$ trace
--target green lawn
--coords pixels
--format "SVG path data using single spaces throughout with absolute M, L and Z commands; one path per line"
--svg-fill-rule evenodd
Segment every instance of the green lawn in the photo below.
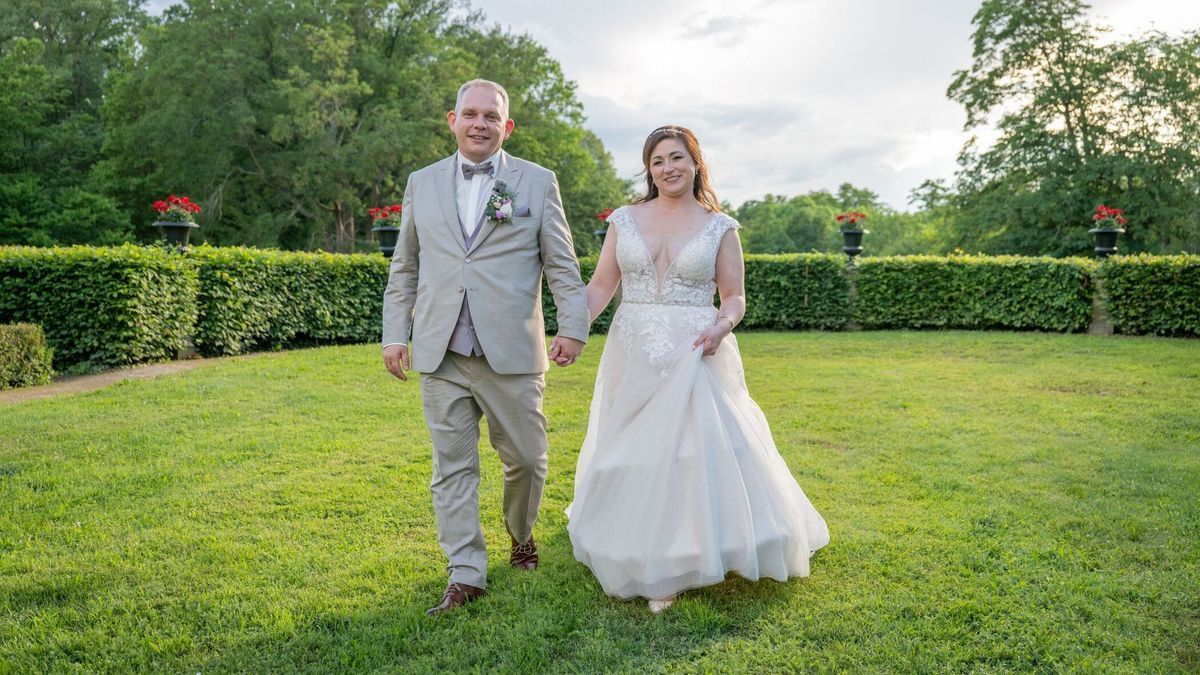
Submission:
M 492 564 L 488 597 L 448 617 L 424 617 L 446 583 L 428 492 L 429 452 L 416 383 L 402 384 L 385 375 L 376 346 L 325 348 L 220 361 L 185 373 L 124 383 L 92 393 L 0 407 L 0 672 L 141 670 L 190 672 L 507 671 L 1197 671 L 1200 660 L 1200 341 L 1041 334 L 870 332 L 742 335 L 747 379 L 794 474 L 829 523 L 833 542 L 812 559 L 812 577 L 783 584 L 739 580 L 688 593 L 665 615 L 649 615 L 644 603 L 609 600 L 571 553 L 564 520 L 601 342 L 593 341 L 579 366 L 550 372 L 546 398 L 551 434 L 550 474 L 538 528 L 543 566 L 531 574 L 507 569 L 507 537 L 501 521 L 499 461 L 485 446 L 481 499 Z

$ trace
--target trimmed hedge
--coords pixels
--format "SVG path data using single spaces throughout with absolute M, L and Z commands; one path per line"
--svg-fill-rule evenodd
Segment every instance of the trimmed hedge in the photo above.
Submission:
M 381 339 L 382 296 L 387 280 L 389 261 L 379 255 L 284 252 L 233 247 L 215 248 L 196 247 L 191 255 L 199 275 L 199 313 L 195 334 L 195 348 L 204 355 L 223 355 L 325 344 L 371 342 Z
M 745 285 L 747 296 L 747 312 L 740 325 L 745 328 L 779 330 L 806 329 L 841 330 L 847 323 L 850 312 L 849 284 L 844 274 L 845 258 L 839 255 L 810 253 L 774 255 L 754 254 L 745 256 Z
M 0 321 L 41 324 L 58 370 L 85 371 L 170 359 L 191 342 L 205 356 L 336 343 L 377 342 L 389 262 L 376 254 L 345 255 L 199 246 L 187 257 L 154 248 L 128 245 L 117 248 L 0 248 Z M 1200 256 L 1120 256 L 1105 261 L 1001 256 L 904 256 L 861 259 L 852 275 L 846 274 L 843 256 L 826 254 L 747 255 L 748 312 L 741 326 L 750 329 L 843 329 L 851 318 L 865 329 L 934 328 L 1081 331 L 1090 323 L 1094 279 L 1102 278 L 1107 308 L 1117 329 L 1125 334 L 1200 335 Z M 549 334 L 557 331 L 552 296 L 543 283 L 543 307 Z M 593 332 L 607 332 L 615 302 L 593 323 Z M 591 277 L 596 258 L 580 260 L 584 279 Z
M 85 372 L 174 358 L 193 332 L 196 315 L 197 278 L 194 266 L 179 256 L 155 248 L 128 245 L 114 248 L 77 247 L 63 248 L 0 247 L 0 323 L 25 322 L 41 325 L 48 343 L 53 347 L 55 369 Z
M 1097 273 L 1103 292 L 1103 301 L 1116 331 L 1124 334 L 1171 335 L 1200 336 L 1200 255 L 1155 256 L 1141 255 L 1110 257 L 1101 264 Z
M 48 383 L 53 375 L 52 360 L 52 351 L 47 345 L 41 327 L 35 324 L 0 324 L 0 390 Z
M 1064 332 L 1085 330 L 1089 324 L 1092 312 L 1092 276 L 1097 264 L 1089 259 L 1004 256 L 897 256 L 861 259 L 857 269 L 857 297 L 853 311 L 854 320 L 864 328 L 877 329 L 909 328 L 1042 330 Z

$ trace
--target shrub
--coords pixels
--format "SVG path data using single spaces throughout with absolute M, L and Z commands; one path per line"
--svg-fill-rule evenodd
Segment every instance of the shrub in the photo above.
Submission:
M 0 322 L 27 322 L 41 325 L 47 341 L 53 348 L 56 369 L 83 372 L 171 359 L 186 345 L 195 325 L 197 281 L 194 266 L 182 257 L 155 248 L 127 245 L 114 248 L 82 247 L 58 248 L 0 247 Z
M 855 320 L 864 328 L 930 328 L 1043 330 L 1068 332 L 1084 330 L 1090 323 L 1092 304 L 1092 273 L 1097 263 L 1078 258 L 1059 259 L 1009 256 L 898 256 L 861 259 L 857 273 L 857 297 L 854 309 Z
M 1142 254 L 1133 256 L 1116 256 L 1106 259 L 1099 267 L 1098 276 L 1102 284 L 1104 303 L 1116 331 L 1127 334 L 1172 335 L 1200 336 L 1200 255 L 1155 256 Z
M 0 324 L 0 390 L 48 383 L 53 373 L 52 364 L 52 350 L 47 346 L 41 326 L 33 324 Z
M 745 281 L 747 297 L 747 312 L 741 324 L 743 328 L 776 330 L 809 329 L 840 330 L 848 321 L 850 309 L 849 286 L 843 273 L 844 257 L 839 255 L 809 253 L 811 254 L 747 255 L 745 262 Z
M 263 349 L 278 349 L 324 344 L 378 341 L 381 336 L 382 296 L 387 280 L 389 262 L 380 255 L 284 252 L 243 248 L 216 248 L 201 246 L 192 255 L 199 277 L 199 310 L 195 338 L 196 349 L 206 355 L 236 354 Z

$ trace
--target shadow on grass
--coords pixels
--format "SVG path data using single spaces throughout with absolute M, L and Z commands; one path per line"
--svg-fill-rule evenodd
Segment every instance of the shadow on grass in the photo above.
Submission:
M 488 596 L 452 613 L 430 618 L 423 612 L 438 601 L 446 583 L 443 575 L 427 576 L 390 597 L 378 597 L 375 607 L 361 612 L 321 614 L 285 633 L 259 636 L 222 647 L 218 658 L 193 665 L 202 672 L 255 671 L 294 671 L 323 672 L 356 670 L 451 671 L 607 671 L 652 670 L 720 641 L 751 632 L 762 615 L 794 594 L 803 581 L 795 579 L 785 584 L 769 580 L 753 583 L 732 574 L 723 584 L 687 592 L 673 608 L 660 615 L 650 614 L 644 600 L 621 601 L 606 597 L 588 570 L 573 559 L 566 531 L 558 527 L 548 538 L 539 541 L 543 565 L 535 572 L 516 571 L 507 566 L 507 551 L 491 550 Z

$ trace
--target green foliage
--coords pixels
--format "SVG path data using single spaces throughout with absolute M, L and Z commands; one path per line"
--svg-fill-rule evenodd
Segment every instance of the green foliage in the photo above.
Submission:
M 484 26 L 481 15 L 458 13 L 452 0 L 291 3 L 234 0 L 173 5 L 159 23 L 139 36 L 143 52 L 114 75 L 103 109 L 108 128 L 104 160 L 96 171 L 107 188 L 132 215 L 140 236 L 149 239 L 149 201 L 167 191 L 191 195 L 202 204 L 200 238 L 212 244 L 349 251 L 369 245 L 367 208 L 380 203 L 399 203 L 408 173 L 453 153 L 456 144 L 444 120 L 461 82 L 477 77 L 492 78 L 507 86 L 517 130 L 505 149 L 556 170 L 579 252 L 595 250 L 591 214 L 619 202 L 624 190 L 599 139 L 582 128 L 581 106 L 558 64 L 533 39 Z
M 53 373 L 52 362 L 52 350 L 47 346 L 41 327 L 35 324 L 0 324 L 0 390 L 48 383 Z
M 98 370 L 174 358 L 192 333 L 196 317 L 197 278 L 194 268 L 184 258 L 156 249 L 128 245 L 116 248 L 44 248 L 14 247 L 0 248 L 0 322 L 27 322 L 41 325 L 54 352 L 55 368 L 76 371 Z
M 1096 263 L 1085 259 L 1028 258 L 1012 256 L 954 256 L 948 257 L 906 256 L 902 257 L 867 258 L 860 261 L 857 273 L 857 297 L 853 311 L 855 321 L 865 328 L 937 328 L 1041 330 L 1066 332 L 1083 330 L 1089 324 L 1092 308 L 1092 274 Z
M 201 247 L 194 249 L 193 257 L 199 278 L 198 315 L 194 342 L 197 350 L 204 355 L 240 354 L 258 350 L 272 350 L 328 343 L 357 343 L 378 341 L 381 335 L 382 295 L 387 282 L 388 263 L 382 256 L 266 251 L 241 248 Z
M 731 214 L 742 224 L 743 248 L 749 253 L 784 253 L 809 251 L 840 252 L 844 242 L 835 219 L 838 213 L 853 210 L 866 212 L 869 216 L 862 224 L 869 232 L 864 241 L 865 255 L 892 255 L 949 252 L 949 240 L 944 236 L 946 217 L 945 209 L 931 206 L 914 213 L 899 212 L 882 202 L 874 192 L 844 182 L 835 195 L 821 189 L 790 198 L 774 195 L 745 202 Z
M 846 323 L 851 309 L 847 281 L 843 273 L 845 256 L 830 254 L 789 254 L 785 255 L 747 255 L 745 261 L 745 283 L 747 291 L 747 312 L 740 325 L 745 328 L 774 330 L 807 329 L 840 330 Z
M 128 219 L 110 199 L 80 185 L 86 183 L 87 173 L 97 151 L 96 131 L 89 128 L 89 112 L 69 110 L 68 82 L 41 62 L 46 47 L 31 39 L 17 38 L 9 44 L 0 39 L 0 244 L 23 244 L 46 245 L 79 243 L 110 244 L 123 242 L 129 234 Z M 0 28 L 5 23 L 0 9 Z
M 1055 256 L 1086 254 L 1091 244 L 1087 231 L 1093 209 L 1101 203 L 1124 209 L 1131 219 L 1122 243 L 1127 250 L 1167 253 L 1200 248 L 1200 102 L 1195 93 L 1200 84 L 1200 30 L 1174 39 L 1155 31 L 1127 41 L 1106 41 L 1107 28 L 1094 24 L 1087 16 L 1088 5 L 1080 0 L 985 0 L 974 18 L 974 64 L 957 74 L 947 93 L 967 110 L 967 129 L 994 122 L 1001 132 L 994 146 L 980 150 L 972 140 L 963 148 L 954 201 L 959 207 L 951 237 L 954 244 L 973 251 Z
M 1102 287 L 1105 306 L 1117 332 L 1129 334 L 1175 335 L 1200 336 L 1200 255 L 1152 256 L 1143 254 L 1134 256 L 1114 256 L 1107 259 L 1099 266 L 1098 277 Z

